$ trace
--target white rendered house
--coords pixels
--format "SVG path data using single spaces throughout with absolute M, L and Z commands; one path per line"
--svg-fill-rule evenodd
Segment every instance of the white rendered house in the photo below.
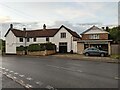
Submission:
M 26 30 L 25 28 L 22 30 L 15 29 L 12 24 L 11 24 L 9 29 L 5 35 L 6 45 L 6 54 L 16 54 L 16 47 L 21 46 L 21 45 L 24 46 L 29 46 L 31 44 L 40 43 L 38 44 L 43 43 L 50 42 L 55 44 L 56 46 L 57 52 L 63 53 L 70 52 L 72 49 L 74 53 L 77 53 L 77 41 L 80 40 L 80 36 L 77 33 L 62 25 L 60 28 L 55 28 L 47 29 L 45 24 L 43 25 L 43 29 L 31 30 Z M 25 37 L 27 38 L 26 43 L 25 41 Z

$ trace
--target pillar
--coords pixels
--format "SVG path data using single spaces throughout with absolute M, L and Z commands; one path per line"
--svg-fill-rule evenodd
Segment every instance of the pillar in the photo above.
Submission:
M 108 44 L 108 55 L 111 55 L 111 46 L 109 41 Z

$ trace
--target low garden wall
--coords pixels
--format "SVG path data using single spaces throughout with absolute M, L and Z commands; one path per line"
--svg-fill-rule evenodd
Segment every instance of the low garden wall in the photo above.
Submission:
M 55 54 L 57 52 L 54 50 L 46 50 L 44 51 L 39 51 L 27 52 L 27 55 L 34 56 L 43 56 Z M 25 55 L 24 51 L 17 51 L 17 55 Z

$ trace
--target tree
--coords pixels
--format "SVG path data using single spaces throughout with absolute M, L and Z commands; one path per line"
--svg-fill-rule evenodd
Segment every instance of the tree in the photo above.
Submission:
M 113 41 L 113 43 L 120 43 L 120 24 L 118 27 L 114 27 L 110 29 L 106 30 L 110 33 L 109 35 L 109 39 L 112 39 Z

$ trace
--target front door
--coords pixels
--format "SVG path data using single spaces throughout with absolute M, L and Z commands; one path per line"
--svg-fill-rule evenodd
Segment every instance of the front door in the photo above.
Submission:
M 67 42 L 60 42 L 59 45 L 59 53 L 67 53 Z

